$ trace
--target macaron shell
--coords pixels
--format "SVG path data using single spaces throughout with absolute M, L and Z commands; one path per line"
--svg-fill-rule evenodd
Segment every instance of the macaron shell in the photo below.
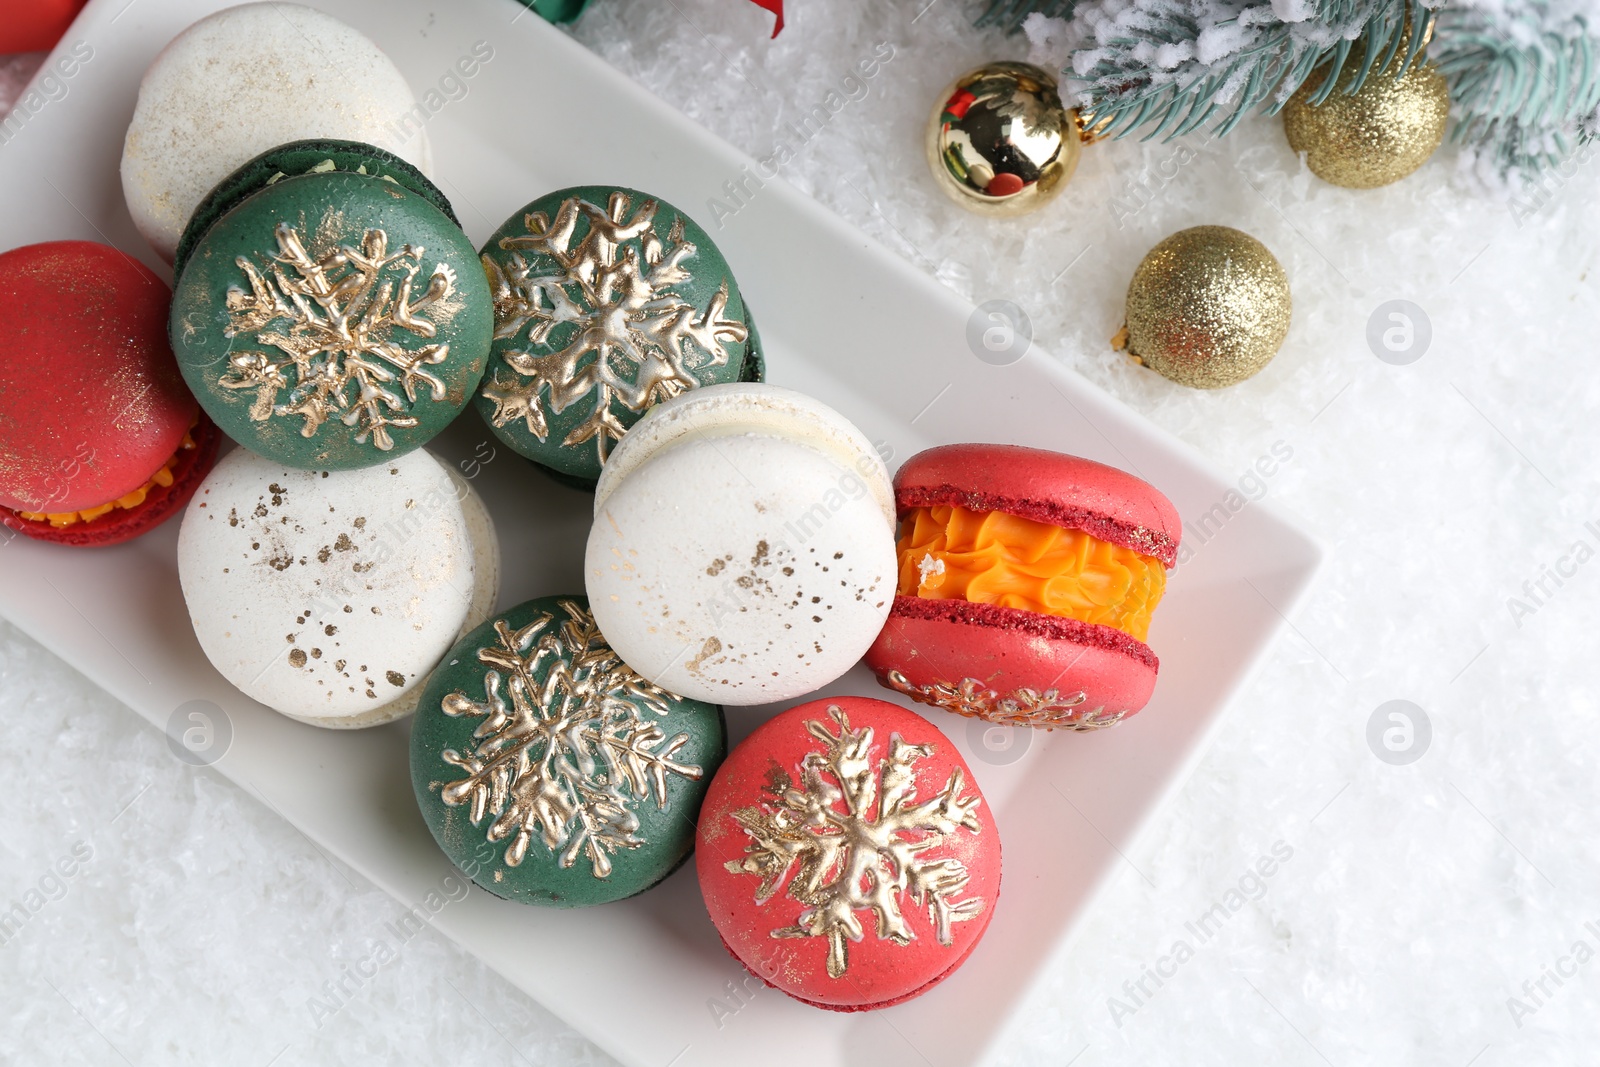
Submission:
M 746 302 L 745 309 L 745 323 L 749 331 L 749 335 L 743 364 L 738 380 L 742 383 L 763 383 L 766 379 L 766 361 L 764 349 L 752 311 Z
M 273 146 L 314 137 L 366 142 L 395 153 L 429 173 L 433 163 L 427 133 L 409 115 L 418 106 L 408 84 L 390 59 L 365 35 L 335 18 L 297 3 L 249 3 L 223 10 L 191 25 L 168 44 L 144 73 L 120 164 L 123 190 L 135 226 L 162 258 L 170 263 L 186 223 L 205 195 L 239 165 Z
M 473 562 L 472 588 L 465 619 L 457 636 L 458 640 L 490 619 L 499 594 L 501 566 L 498 538 L 486 507 L 471 483 L 449 467 L 445 467 L 457 494 L 466 526 Z M 412 715 L 418 708 L 426 686 L 414 686 L 394 701 L 352 717 L 336 716 L 309 716 L 303 721 L 331 729 L 360 729 L 393 721 Z
M 10 334 L 0 372 L 0 506 L 21 512 L 68 512 L 99 506 L 141 487 L 178 449 L 198 412 L 167 342 L 165 322 L 171 294 L 164 282 L 138 262 L 109 246 L 83 241 L 61 241 L 22 247 L 0 254 L 0 302 L 8 309 Z
M 190 433 L 195 448 L 179 451 L 171 470 L 173 481 L 169 487 L 155 486 L 150 489 L 143 503 L 131 509 L 117 508 L 93 520 L 57 527 L 44 520 L 29 520 L 9 509 L 0 507 L 0 523 L 37 540 L 83 547 L 104 547 L 125 542 L 152 530 L 180 512 L 191 498 L 214 464 L 222 436 L 215 426 L 202 412 Z
M 600 506 L 588 540 L 585 564 L 586 584 L 600 628 L 627 663 L 646 677 L 682 695 L 721 704 L 750 705 L 800 697 L 835 679 L 856 663 L 880 630 L 890 608 L 896 575 L 892 529 L 857 475 L 808 445 L 784 438 L 749 433 L 717 438 L 687 437 L 656 453 L 615 485 Z
M 478 885 L 501 898 L 550 907 L 586 907 L 627 898 L 654 886 L 684 862 L 694 847 L 696 818 L 708 784 L 727 752 L 726 728 L 719 708 L 650 688 L 589 637 L 585 597 L 551 596 L 524 602 L 468 634 L 447 655 L 426 685 L 411 736 L 411 774 L 421 812 L 440 847 Z M 528 760 L 507 768 L 526 796 L 541 768 L 553 768 L 557 776 L 542 781 L 568 788 L 577 805 L 568 819 L 551 809 L 558 840 L 550 845 L 531 810 L 514 811 L 515 799 L 495 808 L 491 797 L 476 822 L 466 796 L 449 803 L 443 790 L 470 777 L 472 772 L 444 755 L 491 761 L 528 743 Z M 489 725 L 494 694 L 499 694 L 509 712 L 517 707 L 519 685 L 507 656 L 533 660 L 528 670 L 536 696 L 550 683 L 554 663 L 563 663 L 564 686 L 547 706 L 525 709 L 535 720 L 570 713 L 592 729 L 561 730 L 558 741 L 512 723 L 504 733 Z M 612 801 L 638 821 L 631 831 L 638 843 L 602 850 L 606 873 L 597 875 L 595 857 L 583 851 L 578 814 L 601 815 Z M 603 731 L 610 740 L 631 745 L 646 771 L 659 767 L 665 792 L 640 795 L 631 780 L 619 786 L 608 778 L 616 749 L 605 750 L 592 739 Z M 542 618 L 548 621 L 528 639 L 528 647 L 508 654 L 501 630 L 513 636 Z M 513 863 L 507 859 L 518 830 L 531 829 L 526 851 Z M 558 759 L 543 760 L 549 743 L 560 744 Z M 505 834 L 489 835 L 503 817 Z M 576 843 L 570 863 L 563 855 Z
M 920 702 L 961 714 L 1009 724 L 1081 730 L 1110 725 L 1143 709 L 1156 685 L 1158 661 L 1148 646 L 1116 628 L 994 605 L 897 596 L 891 616 L 864 659 L 882 684 Z
M 1082 530 L 1100 539 L 1153 557 L 1174 568 L 1183 525 L 1176 509 L 1166 497 L 1144 480 L 1114 467 L 1058 452 L 1012 445 L 956 444 L 932 448 L 912 456 L 896 474 L 894 482 L 897 505 L 902 514 L 911 508 L 952 504 L 976 511 L 1000 511 L 1041 522 Z
M 214 666 L 245 694 L 292 717 L 323 726 L 372 726 L 410 710 L 414 694 L 469 621 L 475 594 L 476 546 L 448 471 L 427 452 L 414 452 L 382 467 L 333 473 L 293 470 L 238 448 L 220 461 L 188 505 L 178 543 L 179 578 L 199 642 Z
M 278 462 L 305 470 L 346 470 L 383 463 L 424 444 L 445 428 L 470 400 L 486 363 L 492 324 L 487 284 L 466 235 L 428 201 L 394 183 L 353 173 L 327 172 L 282 179 L 244 201 L 214 224 L 192 253 L 174 293 L 169 332 L 185 379 L 212 418 L 237 442 Z M 357 320 L 374 320 L 357 345 L 326 324 L 336 311 Z M 296 292 L 320 285 L 330 290 L 316 300 Z M 332 385 L 319 377 L 319 369 L 332 370 Z M 340 286 L 355 286 L 341 298 Z
M 1143 708 L 1153 694 L 1159 663 L 1147 644 L 1113 627 L 991 604 L 897 595 L 888 623 L 864 657 L 882 684 L 924 704 L 1001 723 L 1081 730 L 1111 725 Z M 1127 472 L 1072 455 L 1012 445 L 956 444 L 933 448 L 912 456 L 895 476 L 895 496 L 900 515 L 920 507 L 957 506 L 979 512 L 1001 512 L 1077 530 L 1175 566 L 1182 527 L 1176 508 L 1157 489 Z
M 184 229 L 173 260 L 174 276 L 180 276 L 194 247 L 215 222 L 254 193 L 284 178 L 328 170 L 358 173 L 393 182 L 426 199 L 454 223 L 460 224 L 447 198 L 418 168 L 392 153 L 369 144 L 324 138 L 298 141 L 274 147 L 248 161 L 221 180 L 197 206 Z
M 494 351 L 476 405 L 491 431 L 513 451 L 564 475 L 593 483 L 616 443 L 655 403 L 708 385 L 739 380 L 748 362 L 750 337 L 743 300 L 733 273 L 711 236 L 686 213 L 658 197 L 625 187 L 579 186 L 548 193 L 514 213 L 482 246 L 482 263 L 491 280 L 496 312 Z M 594 373 L 600 359 L 606 360 L 606 375 Z
M 891 999 L 869 1003 L 843 1004 L 813 1000 L 803 995 L 789 991 L 768 978 L 757 968 L 764 967 L 771 971 L 777 970 L 770 961 L 753 967 L 746 965 L 732 946 L 719 934 L 719 939 L 725 951 L 768 987 L 778 990 L 798 1001 L 820 1009 L 844 1013 L 871 1011 L 889 1007 L 915 999 L 938 985 L 955 972 L 976 947 L 976 942 L 971 943 L 948 968 L 920 986 Z
M 833 1010 L 861 1010 L 886 1006 L 918 995 L 952 973 L 975 949 L 996 909 L 1001 885 L 1001 841 L 989 807 L 955 745 L 923 717 L 887 702 L 861 696 L 816 700 L 785 711 L 762 725 L 731 753 L 711 785 L 701 811 L 695 861 L 702 892 L 711 920 L 728 949 L 754 974 L 797 999 Z M 781 803 L 781 793 L 792 788 L 832 810 L 836 819 L 849 821 L 842 783 L 828 754 L 829 742 L 812 730 L 838 738 L 842 730 L 831 709 L 841 708 L 851 731 L 872 730 L 864 774 L 874 788 L 870 822 L 882 833 L 878 806 L 888 785 L 888 763 L 895 739 L 930 747 L 929 755 L 908 762 L 915 795 L 904 796 L 901 811 L 929 803 L 954 785 L 955 799 L 980 801 L 972 813 L 978 829 L 957 825 L 918 859 L 919 867 L 954 859 L 966 869 L 967 885 L 949 895 L 949 903 L 981 901 L 975 916 L 951 922 L 951 944 L 940 943 L 926 902 L 919 907 L 905 890 L 891 896 L 912 937 L 906 945 L 880 936 L 873 909 L 859 906 L 850 912 L 863 928 L 860 940 L 847 940 L 844 972 L 835 978 L 828 973 L 829 938 L 823 935 L 779 936 L 777 931 L 792 931 L 810 906 L 790 895 L 807 857 L 804 829 L 794 830 L 795 859 L 764 902 L 757 900 L 764 876 L 746 865 L 763 859 L 763 850 L 746 825 L 785 810 L 798 818 L 796 810 Z M 898 843 L 924 839 L 931 819 L 910 817 L 906 829 L 891 834 Z M 807 782 L 805 764 L 809 757 L 819 771 L 824 795 Z M 826 888 L 832 864 L 818 872 Z
M 595 487 L 595 509 L 597 516 L 614 488 L 636 468 L 664 450 L 688 438 L 706 439 L 756 434 L 794 441 L 806 445 L 829 458 L 843 470 L 854 471 L 859 481 L 879 505 L 891 530 L 897 520 L 892 487 L 886 467 L 873 442 L 857 427 L 837 411 L 808 394 L 764 383 L 726 383 L 702 388 L 658 404 L 623 440 L 610 458 Z

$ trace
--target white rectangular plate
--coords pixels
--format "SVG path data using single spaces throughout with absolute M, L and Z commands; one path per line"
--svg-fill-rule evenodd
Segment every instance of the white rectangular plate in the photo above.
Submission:
M 971 306 L 788 186 L 773 180 L 716 235 L 762 325 L 772 381 L 819 395 L 893 450 L 895 462 L 936 443 L 971 440 L 1019 443 L 1073 452 L 1133 470 L 1166 492 L 1189 522 L 1207 518 L 1209 538 L 1174 575 L 1150 636 L 1162 666 L 1155 700 L 1135 719 L 1099 734 L 1026 734 L 1022 758 L 975 754 L 983 732 L 961 718 L 930 712 L 972 761 L 1005 839 L 1005 890 L 986 938 L 963 969 L 925 997 L 883 1012 L 851 1015 L 814 1010 L 769 991 L 735 1000 L 726 987 L 744 974 L 720 946 L 699 899 L 691 865 L 643 898 L 582 912 L 522 908 L 479 892 L 437 914 L 434 924 L 626 1064 L 858 1064 L 906 1061 L 912 1051 L 940 1066 L 981 1059 L 1040 970 L 1062 946 L 1136 833 L 1197 760 L 1208 732 L 1308 586 L 1321 554 L 1315 542 L 1265 505 L 1238 506 L 1232 487 L 1183 446 L 1036 349 L 1011 367 L 976 360 L 965 338 Z M 235 736 L 218 768 L 336 855 L 407 904 L 420 901 L 449 869 L 421 821 L 410 790 L 406 724 L 358 733 L 327 732 L 294 723 L 240 696 L 210 668 L 194 639 L 176 580 L 176 523 L 118 549 L 76 551 L 17 538 L 0 548 L 0 612 L 161 728 L 185 701 L 210 700 L 225 709 Z M 609 182 L 642 188 L 695 212 L 749 161 L 552 28 L 510 3 L 455 5 L 436 16 L 424 0 L 317 0 L 379 42 L 421 93 L 483 40 L 496 55 L 428 124 L 443 185 L 475 243 L 530 199 L 561 186 Z M 12 121 L 0 158 L 0 248 L 65 237 L 105 240 L 155 265 L 130 223 L 121 198 L 117 160 L 140 74 L 168 39 L 220 3 L 93 0 L 61 46 L 90 45 L 94 55 L 23 122 Z M 542 594 L 577 591 L 591 498 L 556 487 L 502 448 L 475 479 L 497 522 L 506 561 L 502 607 Z M 488 435 L 469 412 L 435 447 L 468 467 Z M 889 696 L 860 666 L 828 690 Z M 777 708 L 730 711 L 736 741 Z

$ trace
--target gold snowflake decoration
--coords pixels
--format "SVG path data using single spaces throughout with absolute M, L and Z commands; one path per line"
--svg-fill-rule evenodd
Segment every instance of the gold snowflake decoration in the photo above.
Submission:
M 478 650 L 477 661 L 491 668 L 484 677 L 485 700 L 478 701 L 457 690 L 442 700 L 444 714 L 482 719 L 474 734 L 475 748 L 465 755 L 446 749 L 441 758 L 466 772 L 466 777 L 442 786 L 441 799 L 450 806 L 467 804 L 474 827 L 492 814 L 487 841 L 511 840 L 503 855 L 507 866 L 520 866 L 536 834 L 564 869 L 585 856 L 598 879 L 612 873 L 611 854 L 644 845 L 635 805 L 652 800 L 662 812 L 668 809 L 668 774 L 698 781 L 704 770 L 673 758 L 689 739 L 684 732 L 669 738 L 651 716 L 667 716 L 673 696 L 629 669 L 603 639 L 589 611 L 574 601 L 562 600 L 563 620 L 545 611 L 521 629 L 512 630 L 503 619 L 495 621 L 497 644 Z
M 297 229 L 282 222 L 274 229 L 278 250 L 259 266 L 243 255 L 236 260 L 251 288 L 230 287 L 226 299 L 230 337 L 248 334 L 268 350 L 235 350 L 219 383 L 224 388 L 256 391 L 249 417 L 255 421 L 299 416 L 302 437 L 313 437 L 331 416 L 356 429 L 355 441 L 386 451 L 394 446 L 388 427 L 409 428 L 419 424 L 410 411 L 422 394 L 436 402 L 445 399 L 446 384 L 427 368 L 443 363 L 450 353 L 448 343 L 432 343 L 410 351 L 393 340 L 398 331 L 432 339 L 455 312 L 446 303 L 455 290 L 456 276 L 449 264 L 436 263 L 420 295 L 414 295 L 425 249 L 408 244 L 391 254 L 383 229 L 367 230 L 359 248 L 344 243 L 309 253 Z
M 1058 729 L 1084 732 L 1114 726 L 1130 713 L 1127 709 L 1109 713 L 1104 706 L 1085 710 L 1087 694 L 1081 690 L 1065 694 L 1054 688 L 1042 690 L 1020 687 L 1003 694 L 972 678 L 963 678 L 959 683 L 937 682 L 915 686 L 900 671 L 890 670 L 882 678 L 888 686 L 918 702 L 1003 725 Z
M 612 406 L 616 403 L 635 414 L 702 384 L 697 374 L 728 363 L 729 349 L 748 340 L 746 324 L 726 317 L 730 286 L 726 277 L 703 313 L 672 287 L 692 277 L 682 264 L 694 256 L 697 246 L 685 239 L 684 219 L 679 216 L 663 241 L 654 224 L 659 202 L 647 199 L 630 217 L 631 197 L 616 190 L 605 209 L 575 196 L 562 201 L 553 223 L 543 211 L 524 215 L 525 235 L 501 238 L 499 248 L 512 252 L 504 266 L 486 254 L 483 262 L 493 296 L 496 340 L 514 339 L 526 327 L 529 344 L 542 347 L 558 324 L 573 323 L 563 347 L 543 353 L 508 349 L 501 356 L 514 374 L 509 380 L 497 371 L 482 390 L 495 407 L 490 421 L 498 428 L 520 419 L 540 442 L 550 435 L 545 407 L 557 415 L 580 401 L 593 398 L 589 413 L 568 432 L 561 443 L 569 447 L 593 440 L 601 462 L 627 429 Z M 573 244 L 579 219 L 587 221 L 587 234 Z
M 980 916 L 985 905 L 980 897 L 959 899 L 971 878 L 965 866 L 954 858 L 928 858 L 946 838 L 963 830 L 976 834 L 981 828 L 976 816 L 982 797 L 963 796 L 964 772 L 954 769 L 941 792 L 917 804 L 914 764 L 934 753 L 932 744 L 911 745 L 892 734 L 887 757 L 874 759 L 873 729 L 852 730 L 844 709 L 833 705 L 827 710 L 840 731 L 836 736 L 824 721 L 806 720 L 805 729 L 825 746 L 802 760 L 798 787 L 779 771 L 771 787 L 773 799 L 731 814 L 750 839 L 743 858 L 726 862 L 728 872 L 759 875 L 756 903 L 763 904 L 787 884 L 788 896 L 806 905 L 793 925 L 772 930 L 773 938 L 824 937 L 828 939 L 827 973 L 836 979 L 847 973 L 847 942 L 860 942 L 865 935 L 859 911 L 871 912 L 878 938 L 904 947 L 916 938 L 902 911 L 902 898 L 925 909 L 939 944 L 951 946 L 953 923 Z

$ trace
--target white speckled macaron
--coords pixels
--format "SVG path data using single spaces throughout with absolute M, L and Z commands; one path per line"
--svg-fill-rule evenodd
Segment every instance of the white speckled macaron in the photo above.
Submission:
M 300 140 L 332 138 L 376 145 L 431 173 L 429 137 L 414 116 L 421 113 L 408 85 L 391 60 L 366 36 L 335 18 L 299 4 L 270 2 L 229 7 L 193 24 L 168 44 L 144 74 L 123 150 L 121 174 L 125 199 L 137 229 L 169 264 L 189 217 L 210 190 L 239 166 L 274 146 Z
M 586 585 L 593 615 L 609 643 L 631 667 L 654 682 L 686 697 L 727 705 L 750 705 L 790 699 L 824 686 L 852 667 L 877 637 L 890 610 L 895 588 L 895 513 L 888 470 L 868 439 L 843 416 L 805 394 L 763 384 L 725 384 L 701 388 L 658 405 L 623 438 L 601 473 L 586 556 Z
M 423 449 L 380 466 L 340 472 L 296 471 L 238 448 L 216 464 L 187 507 L 178 543 L 179 578 L 199 643 L 216 669 L 245 694 L 295 719 L 330 728 L 378 726 L 412 712 L 428 675 L 460 637 L 490 617 L 499 588 L 499 549 L 491 520 L 474 490 Z

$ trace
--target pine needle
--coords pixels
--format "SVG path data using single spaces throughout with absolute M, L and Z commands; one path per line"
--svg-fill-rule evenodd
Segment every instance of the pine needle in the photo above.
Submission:
M 1355 92 L 1375 71 L 1403 72 L 1418 61 L 1437 13 L 1429 55 L 1449 82 L 1454 123 L 1449 138 L 1490 163 L 1502 176 L 1529 175 L 1560 162 L 1600 134 L 1600 0 L 1459 0 L 1437 11 L 1443 0 L 1116 0 L 991 0 L 976 22 L 1014 32 L 1033 14 L 1071 20 L 1072 36 L 1080 42 L 1062 79 L 1089 122 L 1107 135 L 1169 140 L 1209 126 L 1223 136 L 1251 113 L 1276 114 L 1302 85 L 1313 82 L 1312 103 L 1321 103 L 1336 90 L 1336 72 L 1356 64 L 1344 91 Z

